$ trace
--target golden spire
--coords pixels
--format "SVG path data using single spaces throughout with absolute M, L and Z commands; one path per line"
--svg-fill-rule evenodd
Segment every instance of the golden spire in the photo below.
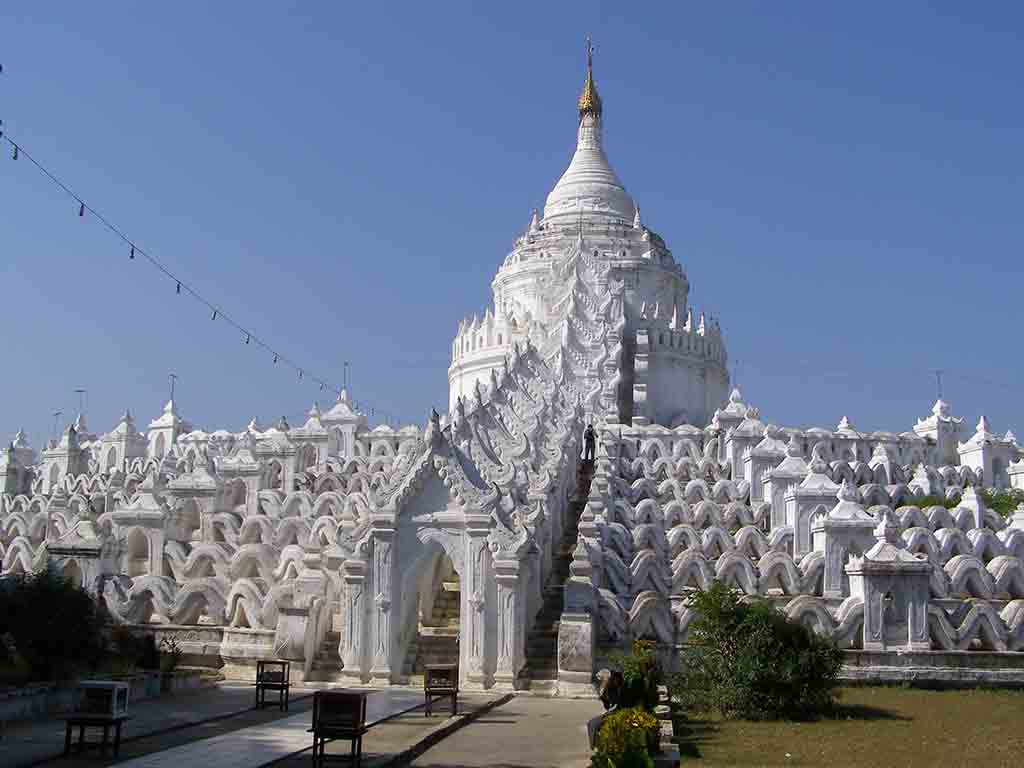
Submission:
M 594 48 L 589 34 L 586 41 L 587 47 L 587 77 L 581 94 L 578 101 L 579 114 L 581 119 L 588 114 L 599 118 L 602 113 L 602 103 L 592 76 L 592 56 Z

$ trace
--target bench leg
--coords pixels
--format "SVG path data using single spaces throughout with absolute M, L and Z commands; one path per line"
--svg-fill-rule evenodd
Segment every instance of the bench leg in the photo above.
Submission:
M 122 722 L 118 721 L 115 728 L 115 739 L 114 743 L 113 752 L 115 758 L 119 757 L 119 753 L 121 738 L 121 734 Z
M 65 757 L 70 754 L 71 744 L 72 726 L 70 722 L 66 722 L 66 729 L 64 751 L 63 753 Z
M 451 711 L 453 717 L 457 714 L 457 694 L 453 693 L 451 696 Z
M 100 752 L 101 756 L 105 756 L 107 751 L 109 738 L 109 725 L 103 725 L 103 731 L 102 740 L 100 744 Z
M 85 726 L 80 724 L 78 737 L 77 750 L 79 753 L 83 752 L 85 747 L 84 734 Z

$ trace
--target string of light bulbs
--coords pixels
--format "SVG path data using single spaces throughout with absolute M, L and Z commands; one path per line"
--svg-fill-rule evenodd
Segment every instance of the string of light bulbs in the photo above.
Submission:
M 12 160 L 26 159 L 55 185 L 76 202 L 78 218 L 84 218 L 87 212 L 123 243 L 128 250 L 128 259 L 133 262 L 138 258 L 145 260 L 171 281 L 175 288 L 175 295 L 187 294 L 204 306 L 211 314 L 211 321 L 221 320 L 236 330 L 244 340 L 244 345 L 254 345 L 264 350 L 271 356 L 274 365 L 282 365 L 292 369 L 301 383 L 307 381 L 319 385 L 319 391 L 329 391 L 340 397 L 342 391 L 297 363 L 278 349 L 270 346 L 253 331 L 237 321 L 220 306 L 209 300 L 183 278 L 173 272 L 162 262 L 126 235 L 123 229 L 113 223 L 32 155 L 21 145 L 4 132 L 0 123 L 0 138 L 10 146 Z M 363 404 L 375 415 L 379 412 L 390 421 L 390 414 L 385 410 Z

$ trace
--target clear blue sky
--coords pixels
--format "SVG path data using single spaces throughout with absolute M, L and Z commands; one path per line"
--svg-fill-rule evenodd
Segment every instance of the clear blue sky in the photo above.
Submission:
M 136 239 L 231 312 L 310 369 L 337 383 L 350 359 L 354 397 L 408 422 L 446 404 L 448 348 L 460 317 L 485 308 L 496 268 L 566 165 L 572 150 L 586 32 L 597 38 L 596 77 L 606 107 L 606 143 L 615 169 L 690 276 L 692 301 L 719 314 L 745 397 L 774 423 L 833 426 L 844 413 L 861 429 L 908 429 L 936 398 L 930 368 L 947 368 L 946 397 L 971 428 L 983 410 L 997 429 L 1024 432 L 1021 333 L 1024 65 L 1020 40 L 1024 7 L 1014 3 L 728 3 L 724 4 L 546 3 L 67 3 L 6 3 L 0 13 L 0 114 L 9 133 Z M 56 408 L 75 411 L 74 387 L 86 387 L 90 427 L 106 431 L 127 406 L 142 424 L 159 414 L 173 369 L 184 414 L 200 426 L 240 428 L 253 416 L 297 419 L 320 393 L 287 374 L 140 262 L 23 161 L 0 160 L 0 285 L 6 327 L 0 336 L 0 437 L 24 425 L 37 448 Z

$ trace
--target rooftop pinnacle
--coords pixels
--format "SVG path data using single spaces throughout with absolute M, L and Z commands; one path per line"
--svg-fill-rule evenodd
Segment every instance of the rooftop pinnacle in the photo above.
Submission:
M 587 40 L 587 75 L 584 86 L 578 101 L 579 114 L 581 119 L 588 114 L 599 118 L 602 113 L 602 103 L 592 76 L 592 56 L 594 48 L 590 36 Z

